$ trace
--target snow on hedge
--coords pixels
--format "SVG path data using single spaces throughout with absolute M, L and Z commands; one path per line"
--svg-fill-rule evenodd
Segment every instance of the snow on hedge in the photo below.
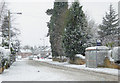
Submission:
M 115 61 L 119 61 L 118 60 L 120 61 L 120 47 L 114 47 L 112 51 L 112 55 Z
M 9 49 L 5 49 L 4 54 L 4 58 L 6 58 L 6 59 L 10 58 L 10 50 Z
M 76 54 L 75 56 L 82 59 L 86 59 L 84 58 L 86 57 L 80 54 Z
M 4 50 L 4 48 L 2 47 L 0 47 L 0 57 L 3 56 Z
M 6 49 L 2 47 L 0 47 L 0 57 L 3 56 L 5 58 L 9 58 L 10 52 L 10 50 L 8 49 Z

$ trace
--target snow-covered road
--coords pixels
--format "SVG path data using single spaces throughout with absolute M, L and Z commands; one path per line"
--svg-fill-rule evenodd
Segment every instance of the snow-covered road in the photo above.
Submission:
M 70 69 L 63 68 L 59 67 L 55 67 L 55 66 L 49 64 L 36 61 L 33 61 L 26 60 L 22 61 L 18 61 L 13 64 L 10 68 L 11 69 L 5 70 L 6 71 L 2 74 L 0 74 L 0 81 L 117 81 L 118 79 L 118 77 L 117 76 L 113 76 L 102 74 L 87 72 L 78 70 Z

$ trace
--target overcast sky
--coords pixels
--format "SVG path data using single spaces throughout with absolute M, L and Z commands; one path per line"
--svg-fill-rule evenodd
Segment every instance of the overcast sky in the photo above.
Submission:
M 47 13 L 45 13 L 47 9 L 53 8 L 54 0 L 23 0 L 6 0 L 10 3 L 8 3 L 8 7 L 11 11 L 11 12 L 15 13 L 16 12 L 21 12 L 24 14 L 20 15 L 14 15 L 13 19 L 14 18 L 16 18 L 15 23 L 18 25 L 14 25 L 21 30 L 20 40 L 22 41 L 22 45 L 30 45 L 32 46 L 37 45 L 41 45 L 45 44 L 46 45 L 50 45 L 49 42 L 49 38 L 46 37 L 48 30 L 46 22 L 48 22 L 50 20 L 48 15 L 45 14 Z M 114 8 L 115 8 L 116 11 L 118 11 L 118 6 L 117 4 L 118 0 L 99 0 L 101 1 L 95 0 L 84 0 L 80 1 L 80 4 L 83 5 L 83 9 L 86 14 L 90 16 L 90 18 L 94 20 L 98 24 L 102 22 L 102 19 L 105 14 L 106 10 L 107 12 L 109 8 L 109 4 L 112 3 Z

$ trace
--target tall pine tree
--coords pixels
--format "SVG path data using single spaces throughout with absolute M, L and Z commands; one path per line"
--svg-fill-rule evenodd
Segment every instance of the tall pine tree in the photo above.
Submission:
M 14 29 L 11 25 L 10 27 L 11 23 L 9 19 L 9 16 L 5 16 L 3 21 L 2 25 L 1 29 L 2 27 L 2 46 L 9 49 L 9 45 L 10 43 L 10 47 L 11 53 L 15 53 L 14 54 L 18 51 L 20 47 L 20 42 L 18 38 L 17 40 L 17 35 L 19 35 L 20 34 L 19 29 L 15 28 Z
M 118 34 L 118 28 L 117 28 L 119 24 L 118 14 L 116 14 L 115 10 L 114 10 L 112 5 L 111 4 L 109 10 L 108 14 L 107 11 L 105 17 L 103 17 L 103 20 L 101 25 L 99 25 L 100 30 L 98 31 L 98 35 L 99 33 L 101 40 L 102 38 L 102 42 L 105 38 L 107 40 L 108 35 L 109 36 L 108 41 L 105 43 L 108 43 L 109 39 L 113 39 L 116 34 Z
M 9 20 L 8 16 L 5 16 L 4 21 L 3 19 L 2 30 L 2 46 L 4 47 L 5 46 L 9 47 Z
M 54 2 L 54 8 L 52 9 L 48 9 L 46 13 L 49 15 L 52 15 L 49 23 L 48 24 L 49 31 L 48 35 L 50 35 L 50 40 L 52 52 L 53 57 L 62 56 L 64 55 L 64 52 L 62 46 L 62 38 L 64 30 L 64 21 L 65 17 L 64 19 L 65 15 L 66 10 L 67 12 L 68 6 L 68 2 L 67 1 L 65 2 Z
M 72 60 L 74 60 L 75 56 L 75 54 L 84 54 L 85 50 L 85 48 L 86 40 L 88 36 L 85 29 L 87 28 L 87 24 L 86 17 L 82 9 L 82 5 L 81 7 L 78 1 L 76 2 L 74 2 L 70 8 L 68 12 L 68 14 L 67 18 L 65 31 L 64 38 L 63 43 L 64 41 L 63 47 L 64 45 L 66 55 Z

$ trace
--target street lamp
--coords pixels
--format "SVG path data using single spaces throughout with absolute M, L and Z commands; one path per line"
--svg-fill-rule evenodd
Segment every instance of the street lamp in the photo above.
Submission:
M 18 15 L 23 14 L 21 12 L 15 13 L 11 13 L 9 9 L 8 11 L 8 16 L 9 22 L 8 20 L 9 30 L 8 29 L 9 37 L 8 36 L 9 43 L 9 48 L 10 50 L 11 42 L 10 44 L 11 34 L 10 28 L 11 26 L 10 22 L 11 20 L 11 14 L 20 14 Z

